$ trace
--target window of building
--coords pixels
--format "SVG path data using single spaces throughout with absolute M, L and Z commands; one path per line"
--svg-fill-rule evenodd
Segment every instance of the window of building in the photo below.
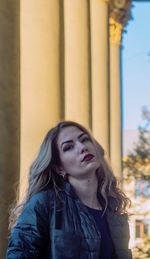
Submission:
M 142 221 L 140 220 L 136 220 L 135 236 L 137 238 L 143 238 L 144 234 L 144 225 Z
M 150 197 L 150 185 L 149 181 L 144 180 L 142 179 L 138 179 L 137 181 L 136 179 L 135 188 L 135 197 Z

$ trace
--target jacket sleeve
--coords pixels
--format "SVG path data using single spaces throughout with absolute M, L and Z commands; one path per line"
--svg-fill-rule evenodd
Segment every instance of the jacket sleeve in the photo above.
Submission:
M 110 234 L 111 235 L 114 246 L 116 257 L 115 255 L 115 259 L 132 259 L 132 255 L 131 251 L 128 247 L 130 235 L 129 231 L 128 216 L 124 214 L 125 215 L 118 215 L 112 212 L 108 212 L 110 213 L 107 213 L 107 219 L 109 224 Z
M 39 256 L 45 245 L 47 244 L 48 240 L 48 232 L 49 234 L 48 228 L 49 230 L 48 223 L 49 213 L 47 203 L 47 197 L 46 192 L 40 192 L 42 193 L 35 194 L 26 205 L 23 210 L 11 232 L 9 238 L 8 242 L 8 246 L 6 255 L 6 259 L 33 259 L 39 258 Z

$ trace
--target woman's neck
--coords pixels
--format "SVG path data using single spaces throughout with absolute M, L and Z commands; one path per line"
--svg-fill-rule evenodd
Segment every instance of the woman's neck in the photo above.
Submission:
M 84 179 L 80 179 L 80 180 L 75 178 L 69 177 L 69 181 L 72 186 L 73 186 L 75 190 L 77 195 L 82 202 L 87 206 L 96 209 L 100 209 L 102 208 L 98 200 L 97 196 L 98 180 L 96 174 L 92 177 L 91 177 Z

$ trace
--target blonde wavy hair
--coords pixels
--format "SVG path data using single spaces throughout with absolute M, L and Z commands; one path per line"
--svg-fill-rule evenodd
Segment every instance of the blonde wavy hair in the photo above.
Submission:
M 95 145 L 99 155 L 100 162 L 100 166 L 96 171 L 98 179 L 98 195 L 106 211 L 107 207 L 108 207 L 116 213 L 123 214 L 127 214 L 127 208 L 129 204 L 130 206 L 130 201 L 127 197 L 119 187 L 119 184 L 111 168 L 105 158 L 104 150 L 101 145 L 97 142 L 89 131 L 84 127 L 78 123 L 71 121 L 63 121 L 58 123 L 55 127 L 49 130 L 42 143 L 39 151 L 37 155 L 30 168 L 28 178 L 28 186 L 23 201 L 19 203 L 17 199 L 10 210 L 9 229 L 13 227 L 18 217 L 21 213 L 24 206 L 30 199 L 34 194 L 46 189 L 54 189 L 57 195 L 62 188 L 62 184 L 64 181 L 60 175 L 56 172 L 55 167 L 61 165 L 61 163 L 57 146 L 57 139 L 59 134 L 64 127 L 74 126 L 78 128 L 89 136 L 91 140 Z

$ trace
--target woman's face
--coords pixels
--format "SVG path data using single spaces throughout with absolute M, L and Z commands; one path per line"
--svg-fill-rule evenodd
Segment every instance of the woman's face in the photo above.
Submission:
M 88 135 L 78 128 L 74 126 L 69 126 L 64 128 L 63 128 L 60 133 L 57 140 L 57 145 L 60 157 L 62 174 L 66 174 L 70 177 L 79 178 L 84 178 L 90 174 L 95 173 L 97 168 L 101 165 L 100 164 L 94 143 L 93 143 Z

